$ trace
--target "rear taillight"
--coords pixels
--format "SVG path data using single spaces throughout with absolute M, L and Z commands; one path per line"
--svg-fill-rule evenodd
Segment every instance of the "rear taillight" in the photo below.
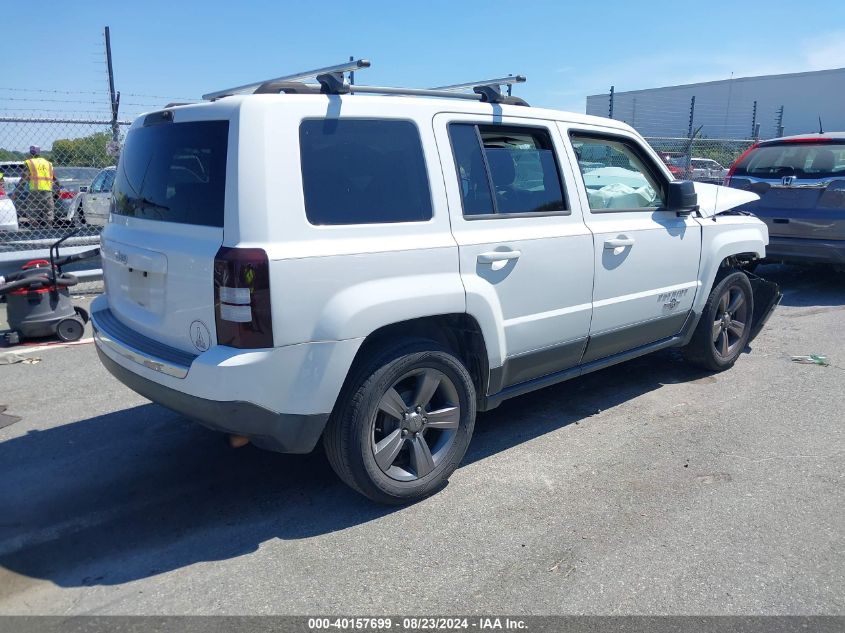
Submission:
M 214 268 L 215 315 L 218 344 L 244 349 L 264 348 L 273 347 L 273 339 L 269 274 L 269 261 L 266 253 L 263 249 L 221 247 L 215 257 Z
M 738 165 L 753 151 L 760 145 L 755 142 L 738 157 L 733 163 L 730 167 L 726 176 L 723 183 L 724 186 L 730 186 L 730 183 Z
M 59 193 L 59 197 L 63 200 L 69 200 L 74 198 L 77 194 L 77 192 L 61 190 Z

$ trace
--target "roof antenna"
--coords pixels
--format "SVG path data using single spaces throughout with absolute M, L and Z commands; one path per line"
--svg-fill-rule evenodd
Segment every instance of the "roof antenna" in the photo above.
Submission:
M 823 134 L 824 133 L 823 130 L 821 117 L 819 115 L 818 119 L 819 121 L 819 134 Z

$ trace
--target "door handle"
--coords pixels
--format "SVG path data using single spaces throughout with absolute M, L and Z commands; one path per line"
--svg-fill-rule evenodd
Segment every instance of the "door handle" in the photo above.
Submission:
M 491 271 L 499 271 L 503 269 L 507 266 L 509 261 L 518 259 L 521 255 L 521 252 L 517 250 L 510 250 L 508 251 L 494 251 L 482 253 L 477 256 L 477 260 L 479 264 L 483 264 L 490 265 Z
M 604 249 L 611 249 L 615 250 L 634 245 L 634 239 L 626 237 L 619 237 L 621 238 L 616 238 L 605 240 L 604 245 Z
M 491 264 L 511 260 L 516 260 L 521 256 L 521 252 L 517 250 L 512 250 L 508 251 L 494 251 L 482 253 L 477 256 L 477 262 L 485 264 Z

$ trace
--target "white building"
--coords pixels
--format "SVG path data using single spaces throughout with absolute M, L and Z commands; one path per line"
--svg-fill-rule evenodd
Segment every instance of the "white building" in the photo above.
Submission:
M 783 107 L 781 135 L 818 132 L 820 116 L 825 131 L 844 131 L 845 124 L 845 68 L 819 71 L 737 78 L 701 83 L 622 92 L 615 92 L 613 99 L 613 118 L 626 121 L 646 136 L 686 137 L 688 133 L 691 102 L 694 96 L 693 131 L 701 127 L 700 135 L 709 138 L 752 138 L 756 104 L 756 121 L 761 139 L 778 136 L 779 112 Z M 586 113 L 602 116 L 610 116 L 609 93 L 587 96 Z

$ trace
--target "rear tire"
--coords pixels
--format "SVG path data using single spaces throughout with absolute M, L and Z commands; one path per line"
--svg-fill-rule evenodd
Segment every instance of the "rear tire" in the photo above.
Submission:
M 687 361 L 710 371 L 718 372 L 731 368 L 746 346 L 751 332 L 753 312 L 753 296 L 750 281 L 743 271 L 734 271 L 717 280 L 705 304 L 700 320 L 690 341 L 682 350 Z
M 387 504 L 403 504 L 423 498 L 441 489 L 464 456 L 473 432 L 476 410 L 476 396 L 472 379 L 461 361 L 449 350 L 433 341 L 415 339 L 404 344 L 392 346 L 358 369 L 348 382 L 324 433 L 325 452 L 333 469 L 346 484 L 374 501 Z

